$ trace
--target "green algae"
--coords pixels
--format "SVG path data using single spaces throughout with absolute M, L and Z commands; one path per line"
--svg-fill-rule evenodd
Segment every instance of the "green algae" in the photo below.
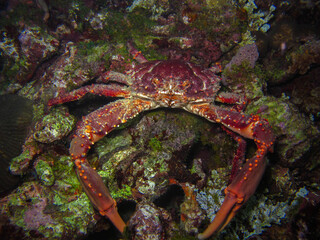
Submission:
M 125 14 L 118 12 L 109 12 L 109 13 L 106 19 L 106 26 L 104 29 L 104 34 L 111 36 L 111 43 L 115 43 L 119 48 L 112 54 L 120 54 L 126 58 L 131 58 L 130 53 L 129 55 L 126 47 L 126 43 L 130 40 L 134 42 L 139 50 L 143 52 L 144 56 L 149 60 L 160 60 L 165 58 L 154 49 L 149 47 L 154 39 L 159 39 L 155 36 L 149 31 L 156 25 L 156 22 L 150 19 L 147 14 L 146 10 L 141 9 L 137 9 L 133 11 Z
M 297 111 L 296 107 L 291 103 L 290 103 L 286 97 L 281 98 L 277 98 L 270 96 L 265 96 L 247 106 L 246 113 L 255 114 L 262 108 L 266 108 L 259 115 L 268 120 L 276 136 L 286 136 L 277 140 L 278 144 L 282 148 L 278 148 L 278 152 L 282 159 L 286 161 L 288 164 L 292 164 L 303 156 L 309 150 L 312 145 L 312 141 L 319 132 L 310 119 Z
M 23 228 L 27 227 L 24 221 L 24 215 L 27 210 L 26 205 L 26 201 L 31 201 L 31 203 L 37 202 L 39 200 L 38 199 L 34 197 L 32 198 L 28 198 L 30 197 L 25 194 L 24 195 L 25 189 L 29 189 L 33 187 L 34 182 L 29 182 L 23 184 L 15 190 L 15 193 L 11 195 L 10 196 L 7 206 L 2 204 L 2 211 L 7 207 L 12 211 L 9 212 L 13 215 L 8 217 L 12 217 L 13 222 L 18 226 Z
M 85 222 L 91 221 L 91 217 L 94 213 L 93 208 L 88 198 L 84 192 L 82 192 L 82 188 L 74 170 L 74 165 L 69 156 L 62 156 L 56 159 L 53 167 L 56 180 L 52 193 L 52 203 L 58 211 L 59 218 L 63 217 L 61 220 L 65 221 L 66 226 L 71 227 L 77 229 L 81 232 L 85 233 L 87 225 L 86 226 Z
M 190 173 L 193 174 L 197 174 L 199 171 L 199 167 L 198 166 L 194 164 L 194 166 L 193 164 L 190 170 Z
M 13 193 L 8 196 L 9 201 L 7 205 L 2 205 L 3 208 L 9 208 L 10 210 L 7 215 L 12 222 L 24 229 L 25 236 L 30 237 L 34 236 L 34 231 L 43 236 L 50 239 L 60 239 L 64 236 L 66 236 L 72 232 L 76 232 L 85 234 L 87 232 L 86 227 L 87 229 L 88 220 L 91 221 L 86 214 L 91 214 L 94 212 L 89 208 L 85 208 L 85 205 L 81 205 L 76 201 L 65 201 L 64 203 L 60 203 L 60 208 L 54 208 L 54 211 L 50 210 L 54 207 L 54 202 L 51 202 L 52 197 L 56 194 L 64 195 L 64 191 L 52 193 L 50 188 L 39 185 L 35 182 L 27 182 L 22 185 Z M 87 199 L 87 205 L 91 207 L 90 203 Z M 61 206 L 68 206 L 64 210 Z M 72 207 L 72 205 L 76 205 L 78 207 Z
M 284 65 L 287 63 L 276 64 L 272 64 L 272 69 L 265 68 L 264 66 L 258 63 L 255 66 L 254 71 L 257 76 L 261 79 L 266 82 L 270 81 L 270 78 L 273 82 L 277 82 L 283 78 L 287 73 L 286 71 L 280 68 L 280 66 Z
M 99 156 L 99 158 L 103 158 L 104 156 L 130 145 L 132 142 L 132 138 L 128 132 L 124 131 L 120 131 L 118 135 L 117 133 L 116 135 L 112 133 L 108 135 L 95 144 L 95 147 L 97 152 Z
M 178 151 L 177 145 L 186 145 L 195 142 L 199 141 L 200 135 L 202 128 L 207 128 L 211 124 L 195 115 L 182 110 L 171 111 L 163 109 L 158 110 L 146 113 L 145 117 L 151 119 L 152 124 L 159 124 L 163 128 L 166 124 L 170 127 L 166 130 L 160 131 L 154 131 L 158 133 L 149 133 L 143 132 L 143 126 L 140 130 L 140 122 L 137 126 L 138 130 L 138 135 L 143 136 L 149 137 L 149 139 L 142 138 L 140 139 L 144 141 L 141 146 L 145 145 L 145 141 L 149 147 L 156 151 L 167 150 L 173 152 Z M 152 127 L 151 129 L 147 131 L 152 131 Z
M 252 99 L 259 98 L 263 96 L 264 96 L 263 90 L 266 86 L 266 82 L 255 74 L 255 70 L 251 68 L 249 62 L 245 60 L 239 65 L 237 65 L 233 64 L 230 70 L 229 68 L 228 68 L 223 71 L 224 76 L 228 79 L 225 81 L 227 81 L 230 88 L 232 88 L 233 92 L 240 92 L 245 95 L 248 99 Z
M 208 0 L 201 10 L 197 12 L 197 16 L 194 21 L 190 23 L 190 26 L 194 27 L 206 33 L 208 40 L 215 42 L 218 40 L 218 42 L 221 41 L 221 49 L 227 51 L 229 50 L 232 45 L 233 47 L 235 43 L 232 39 L 232 36 L 236 33 L 241 33 L 246 31 L 246 25 L 236 17 L 237 12 L 237 8 L 232 2 L 234 1 L 226 1 L 216 0 L 210 1 Z M 225 25 L 229 27 L 222 29 L 216 26 L 220 26 Z
M 74 166 L 73 161 L 72 161 L 70 156 L 60 156 L 60 157 L 54 159 L 54 164 L 52 167 L 57 182 L 57 186 L 59 186 L 65 189 L 67 189 L 66 188 L 71 190 L 72 191 L 68 193 L 74 193 L 80 189 L 81 189 L 81 185 L 78 179 L 74 170 Z
M 27 60 L 25 56 L 20 56 L 18 47 L 16 45 L 14 39 L 10 38 L 6 32 L 3 32 L 1 38 L 2 36 L 2 41 L 0 41 L 1 56 L 7 56 L 6 63 L 5 61 L 4 66 L 3 73 L 6 79 L 10 80 L 14 78 L 19 70 L 22 69 L 27 69 L 28 65 L 28 64 Z
M 52 168 L 51 167 L 48 163 L 48 162 L 41 160 L 39 160 L 36 165 L 35 168 L 36 171 L 39 178 L 41 182 L 42 183 L 46 186 L 52 186 L 55 180 Z
M 139 49 L 148 60 L 160 60 L 166 58 L 152 46 L 155 39 L 162 39 L 153 33 L 153 29 L 157 27 L 156 22 L 152 20 L 148 17 L 148 13 L 142 9 L 138 9 L 136 10 L 125 14 L 117 12 L 110 12 L 106 21 L 106 26 L 103 30 L 103 34 L 107 34 L 112 37 L 109 43 L 115 46 L 110 53 L 111 53 L 110 57 L 114 56 L 119 55 L 123 57 L 128 60 L 132 60 L 132 56 L 128 51 L 127 45 L 128 41 L 132 41 L 138 50 Z
M 113 197 L 118 198 L 131 199 L 132 186 L 145 197 L 157 195 L 157 190 L 165 187 L 168 183 L 168 179 L 159 177 L 164 174 L 167 174 L 170 170 L 169 161 L 173 156 L 172 152 L 179 151 L 176 147 L 192 143 L 199 138 L 193 132 L 199 132 L 202 126 L 199 122 L 206 122 L 191 114 L 171 111 L 169 115 L 166 110 L 157 110 L 145 114 L 139 121 L 134 124 L 134 130 L 130 129 L 130 136 L 127 129 L 114 132 L 97 142 L 95 150 L 102 161 L 107 161 L 102 165 L 102 170 L 98 172 L 106 183 Z M 145 124 L 160 125 L 156 128 L 146 129 Z M 122 183 L 119 188 L 119 172 L 126 184 Z M 122 176 L 124 169 L 131 169 L 129 174 Z M 134 155 L 145 153 L 135 161 Z M 178 134 L 170 128 L 179 129 Z M 168 132 L 161 130 L 162 128 L 168 130 Z M 131 146 L 134 142 L 135 146 Z
M 46 108 L 45 104 L 41 103 L 34 103 L 33 106 L 33 122 L 36 122 L 43 118 L 44 114 L 45 114 Z
M 46 238 L 55 239 L 59 239 L 73 232 L 79 234 L 86 234 L 88 225 L 92 220 L 93 208 L 85 193 L 76 193 L 82 188 L 73 169 L 73 164 L 70 160 L 70 157 L 63 156 L 59 158 L 55 159 L 54 169 L 54 173 L 57 180 L 54 183 L 50 188 L 39 185 L 35 182 L 26 183 L 17 190 L 17 193 L 9 196 L 10 200 L 10 206 L 15 209 L 9 217 L 19 226 L 25 229 L 27 235 L 29 235 L 31 230 L 36 230 Z M 39 161 L 37 165 L 48 166 L 44 161 Z M 46 204 L 38 208 L 36 207 L 39 202 L 39 200 Z M 34 225 L 29 223 L 30 219 L 35 223 L 39 222 L 40 225 Z M 42 217 L 48 219 L 46 222 L 41 222 Z M 36 213 L 31 215 L 30 209 Z M 35 197 L 31 197 L 31 203 L 29 195 Z M 36 206 L 31 209 L 30 206 Z M 20 205 L 20 209 L 16 207 Z
M 85 193 L 81 193 L 77 198 L 76 200 L 72 201 L 68 201 L 68 198 L 64 201 L 60 202 L 54 202 L 55 205 L 59 206 L 59 211 L 61 211 L 64 215 L 64 217 L 60 220 L 62 220 L 64 224 L 70 228 L 77 229 L 80 233 L 84 233 L 84 235 L 87 231 L 87 225 L 84 223 L 88 223 L 91 219 L 94 213 L 92 205 Z
M 20 155 L 12 159 L 10 165 L 10 171 L 14 173 L 21 173 L 22 170 L 20 169 L 24 169 L 28 167 L 29 163 L 30 160 L 33 159 L 33 156 L 28 149 L 24 151 L 20 154 Z
M 163 173 L 168 171 L 169 170 L 167 161 L 165 160 L 169 160 L 171 156 L 171 152 L 165 151 L 163 151 L 159 152 L 158 150 L 148 153 L 150 154 L 148 158 L 143 162 L 143 166 L 145 170 L 145 175 L 147 178 L 151 178 L 157 174 L 155 173 Z
M 125 184 L 121 186 L 123 187 L 121 188 L 117 191 L 116 192 L 112 192 L 112 197 L 116 199 L 127 199 L 131 197 L 132 197 L 132 190 L 130 186 Z
M 233 0 L 207 0 L 205 1 L 207 6 L 207 7 L 211 9 L 215 9 L 219 8 L 223 6 L 228 6 L 232 5 Z
M 119 189 L 116 178 L 117 168 L 121 162 L 127 159 L 137 151 L 134 147 L 129 147 L 132 142 L 132 137 L 125 131 L 118 131 L 119 135 L 110 134 L 99 141 L 96 145 L 96 152 L 98 153 L 99 159 L 110 157 L 107 162 L 102 165 L 102 170 L 98 171 L 99 174 L 106 183 L 111 194 L 114 198 L 118 198 L 125 199 L 129 198 L 132 194 L 131 189 L 128 185 L 124 184 Z
M 156 137 L 150 139 L 148 144 L 149 146 L 150 147 L 151 147 L 153 151 L 161 151 L 162 149 L 162 145 L 160 140 Z
M 157 20 L 162 14 L 166 13 L 169 9 L 170 3 L 169 5 L 168 1 L 148 0 L 135 0 L 131 6 L 126 9 L 130 12 L 138 10 L 136 9 L 141 9 L 146 10 L 149 14 L 146 15 L 150 15 L 151 13 L 150 19 Z
M 61 86 L 69 91 L 75 88 L 79 87 L 79 85 L 97 76 L 100 72 L 99 67 L 107 66 L 107 61 L 110 56 L 109 50 L 110 46 L 108 42 L 100 40 L 95 41 L 87 41 L 76 43 L 69 43 L 62 58 L 64 57 L 62 67 L 58 65 L 58 71 L 54 71 L 54 79 L 60 79 L 66 83 Z
M 59 107 L 57 108 L 53 108 L 49 114 L 44 116 L 41 120 L 37 122 L 35 126 L 34 139 L 37 141 L 44 143 L 48 143 L 62 138 L 62 137 L 67 135 L 73 128 L 76 122 L 76 118 L 68 113 L 65 107 Z
M 129 157 L 137 151 L 134 147 L 127 147 L 126 149 L 122 150 L 119 151 L 115 153 L 109 158 L 107 162 L 102 165 L 102 170 L 98 171 L 98 173 L 106 183 L 110 192 L 112 196 L 121 196 L 124 192 L 129 192 L 125 186 L 125 190 L 120 190 L 123 188 L 119 188 L 117 182 L 116 177 L 117 169 L 120 165 L 121 162 L 125 160 L 131 158 Z
M 102 61 L 100 60 L 108 61 L 110 56 L 110 54 L 108 54 L 110 47 L 110 43 L 106 41 L 100 40 L 95 41 L 81 42 L 77 43 L 77 48 L 79 56 L 79 58 L 84 57 L 85 57 L 85 61 L 89 63 L 94 63 Z M 77 62 L 74 62 L 72 66 L 76 66 Z M 67 65 L 65 69 L 68 70 L 68 67 L 71 67 Z
M 98 172 L 105 182 L 108 187 L 111 194 L 114 198 L 128 199 L 132 198 L 132 191 L 131 186 L 126 184 L 122 184 L 121 187 L 118 187 L 117 180 L 117 170 L 121 169 L 121 167 L 125 167 L 126 165 L 122 166 L 123 161 L 130 159 L 130 156 L 136 153 L 138 151 L 133 147 L 128 147 L 124 150 L 121 150 L 114 153 L 102 167 L 102 170 Z M 161 157 L 161 154 L 157 153 L 153 156 L 151 156 L 142 159 L 143 165 L 135 162 L 131 163 L 136 173 L 133 173 L 133 177 L 138 171 L 144 171 L 144 179 L 140 186 L 136 188 L 142 193 L 147 193 L 151 194 L 150 190 L 154 189 L 155 185 L 152 179 L 158 173 L 165 172 L 169 171 L 168 170 L 165 163 L 166 157 Z M 130 180 L 130 176 L 127 176 L 125 181 L 135 183 Z M 153 169 L 156 164 L 160 168 Z

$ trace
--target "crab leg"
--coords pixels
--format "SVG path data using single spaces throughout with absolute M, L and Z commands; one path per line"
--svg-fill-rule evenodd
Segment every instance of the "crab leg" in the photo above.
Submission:
M 210 121 L 220 123 L 230 130 L 246 138 L 253 139 L 257 146 L 257 153 L 245 163 L 235 176 L 230 184 L 225 190 L 226 197 L 222 205 L 215 218 L 204 232 L 198 235 L 198 239 L 205 239 L 209 237 L 213 234 L 222 230 L 230 221 L 241 207 L 254 193 L 264 173 L 266 165 L 265 156 L 268 150 L 271 150 L 274 142 L 274 136 L 270 126 L 266 120 L 262 120 L 257 116 L 247 116 L 242 113 L 235 110 L 230 110 L 221 108 L 205 103 L 206 104 L 192 105 L 188 106 L 188 110 L 206 118 Z
M 100 177 L 95 170 L 91 168 L 86 158 L 86 155 L 90 148 L 90 146 L 121 124 L 134 117 L 142 111 L 154 108 L 151 102 L 142 100 L 122 99 L 111 103 L 91 113 L 82 119 L 78 126 L 76 133 L 71 143 L 70 152 L 76 166 L 76 171 L 85 192 L 95 208 L 99 210 L 100 214 L 109 218 L 117 229 L 121 232 L 124 232 L 125 224 L 119 215 L 116 208 L 116 202 L 111 196 L 107 188 Z
M 144 63 L 148 61 L 143 55 L 140 50 L 139 52 L 134 46 L 133 42 L 129 41 L 127 43 L 127 47 L 129 52 L 133 57 L 136 60 L 140 63 Z
M 49 100 L 48 102 L 48 106 L 51 106 L 64 103 L 66 102 L 75 101 L 83 97 L 88 93 L 91 93 L 97 95 L 109 97 L 128 97 L 129 95 L 129 91 L 122 89 L 125 87 L 114 84 L 104 85 L 106 84 L 93 84 L 91 85 L 85 86 L 70 92 L 60 94 L 58 97 Z
M 222 102 L 220 103 L 234 104 L 232 108 L 236 110 L 241 111 L 245 108 L 247 100 L 245 96 L 233 93 L 225 92 L 221 92 L 216 96 L 215 101 Z
M 229 130 L 225 127 L 223 126 L 222 128 L 238 143 L 238 147 L 236 152 L 232 164 L 231 176 L 229 180 L 229 183 L 231 183 L 235 176 L 236 176 L 240 169 L 240 164 L 242 164 L 245 157 L 246 143 L 246 141 L 240 136 Z

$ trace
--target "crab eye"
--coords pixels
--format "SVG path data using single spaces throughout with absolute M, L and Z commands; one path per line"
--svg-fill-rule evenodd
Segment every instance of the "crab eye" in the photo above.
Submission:
M 153 78 L 152 81 L 153 84 L 158 85 L 159 84 L 159 80 L 157 78 Z

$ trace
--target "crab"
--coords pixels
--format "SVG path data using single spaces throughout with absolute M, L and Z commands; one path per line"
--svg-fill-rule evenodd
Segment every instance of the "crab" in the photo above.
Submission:
M 129 51 L 139 63 L 132 66 L 125 74 L 111 71 L 102 74 L 100 78 L 101 82 L 79 88 L 70 92 L 62 93 L 48 102 L 50 106 L 78 100 L 88 93 L 111 97 L 121 98 L 94 111 L 85 117 L 79 122 L 78 127 L 70 145 L 70 154 L 74 162 L 77 174 L 83 188 L 91 202 L 101 215 L 107 217 L 122 234 L 126 225 L 118 213 L 115 200 L 111 196 L 107 188 L 98 174 L 89 164 L 86 157 L 91 146 L 120 125 L 135 117 L 141 112 L 161 107 L 174 108 L 180 108 L 204 118 L 211 122 L 218 123 L 238 142 L 238 148 L 235 155 L 231 172 L 230 183 L 225 190 L 225 199 L 216 216 L 204 232 L 198 235 L 198 239 L 205 239 L 222 230 L 254 193 L 264 173 L 266 166 L 265 156 L 268 151 L 272 151 L 273 145 L 275 139 L 268 121 L 256 115 L 245 115 L 243 111 L 245 104 L 245 98 L 232 93 L 220 92 L 220 84 L 221 78 L 212 71 L 192 63 L 179 60 L 163 60 L 149 61 L 129 43 L 128 45 Z M 254 156 L 244 161 L 246 144 L 244 138 L 251 139 L 255 142 L 257 149 Z

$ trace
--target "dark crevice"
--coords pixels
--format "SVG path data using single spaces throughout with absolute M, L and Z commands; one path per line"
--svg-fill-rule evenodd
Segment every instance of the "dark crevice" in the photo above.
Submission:
M 89 94 L 87 94 L 87 95 L 77 101 L 69 102 L 63 104 L 68 107 L 69 111 L 69 113 L 75 116 L 79 119 L 83 116 L 85 116 L 101 107 L 102 107 L 107 104 L 120 98 L 114 98 L 95 95 Z
M 182 202 L 185 195 L 183 190 L 181 186 L 177 185 L 170 185 L 167 190 L 166 192 L 156 199 L 155 199 L 153 203 L 157 206 L 162 208 L 169 209 L 175 208 L 179 208 L 179 206 Z
M 195 157 L 199 151 L 203 146 L 201 142 L 197 142 L 191 146 L 188 152 L 185 162 L 187 169 L 191 169 L 193 164 L 193 159 L 194 161 Z
M 125 200 L 124 200 L 117 204 L 118 211 L 120 215 L 126 223 L 129 219 L 130 219 L 134 212 L 136 208 L 136 204 L 137 205 L 135 201 Z

